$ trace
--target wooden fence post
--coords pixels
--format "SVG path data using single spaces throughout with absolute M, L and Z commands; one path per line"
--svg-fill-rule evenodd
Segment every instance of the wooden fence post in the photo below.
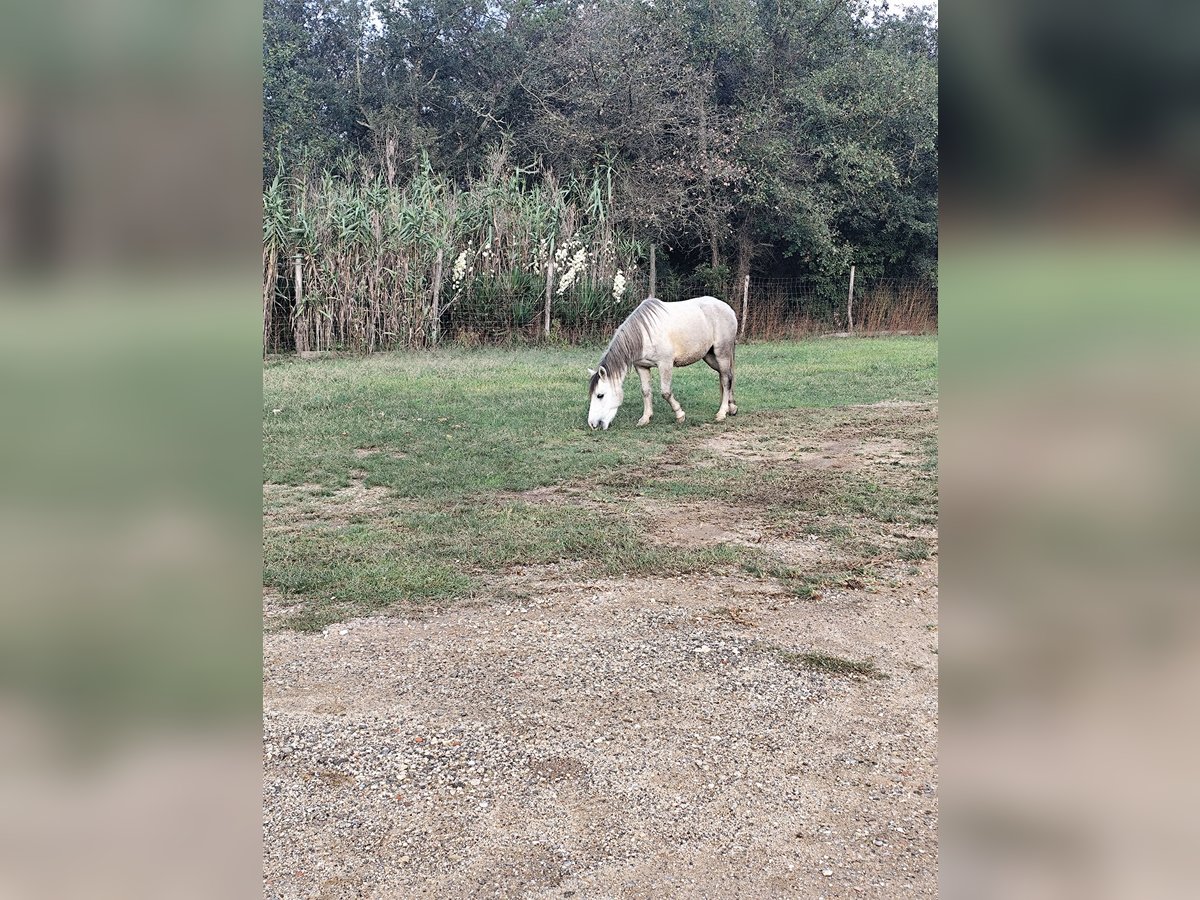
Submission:
M 444 248 L 438 248 L 433 276 L 432 319 L 432 345 L 437 347 L 440 337 L 440 293 L 443 276 Z
M 651 244 L 650 251 L 649 290 L 649 297 L 656 297 L 656 255 L 655 246 Z
M 297 251 L 294 256 L 295 303 L 298 310 L 301 306 L 303 301 L 302 270 L 302 253 Z
M 552 293 L 555 270 L 555 262 L 552 255 L 547 265 L 547 275 L 545 291 L 545 297 L 543 331 L 544 336 L 548 338 L 550 334 L 551 318 L 551 309 Z
M 750 283 L 750 275 L 746 274 L 744 278 L 743 295 L 741 309 L 740 333 L 743 338 L 745 335 L 748 305 L 748 298 Z
M 293 256 L 294 272 L 294 304 L 292 312 L 292 325 L 296 351 L 306 351 L 310 349 L 308 338 L 308 317 L 303 308 L 304 296 L 303 292 L 302 269 L 303 258 L 301 252 L 297 251 Z
M 852 335 L 854 331 L 853 315 L 852 310 L 854 296 L 855 266 L 851 264 L 850 273 L 847 310 L 848 320 L 848 330 Z

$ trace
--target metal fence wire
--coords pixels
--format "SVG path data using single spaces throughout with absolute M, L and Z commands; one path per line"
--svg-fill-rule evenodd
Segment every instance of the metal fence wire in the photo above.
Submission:
M 379 298 L 363 298 L 360 303 L 329 302 L 327 314 L 321 297 L 308 297 L 298 310 L 290 268 L 281 267 L 267 291 L 270 308 L 264 326 L 264 352 L 283 353 L 299 350 L 388 350 L 426 348 L 436 345 L 466 347 L 545 344 L 593 344 L 605 342 L 625 317 L 650 293 L 648 272 L 630 276 L 620 297 L 610 287 L 579 284 L 563 294 L 551 291 L 549 325 L 547 330 L 545 279 L 520 273 L 483 279 L 445 296 L 435 318 L 423 309 L 414 314 L 414 298 L 397 298 L 392 304 Z M 851 306 L 848 287 L 839 291 L 807 277 L 750 277 L 749 281 L 716 283 L 693 278 L 664 277 L 656 280 L 656 295 L 666 303 L 707 294 L 726 300 L 738 315 L 742 341 L 787 339 L 848 331 L 852 322 L 855 334 L 926 333 L 937 330 L 938 301 L 936 284 L 924 280 L 858 277 Z

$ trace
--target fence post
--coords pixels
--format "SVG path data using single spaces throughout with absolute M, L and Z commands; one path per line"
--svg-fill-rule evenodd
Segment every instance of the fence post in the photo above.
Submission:
M 743 293 L 741 309 L 740 334 L 743 338 L 745 335 L 748 306 L 748 298 L 750 283 L 750 275 L 747 273 L 744 278 Z
M 848 318 L 848 330 L 852 335 L 854 331 L 852 308 L 854 295 L 855 267 L 852 263 L 850 270 L 847 312 Z
M 545 291 L 545 297 L 543 331 L 544 336 L 548 338 L 550 334 L 551 318 L 551 307 L 552 293 L 555 270 L 555 262 L 553 256 L 551 256 L 547 266 L 547 275 Z
M 294 304 L 292 314 L 292 325 L 295 344 L 297 352 L 310 349 L 308 338 L 308 319 L 306 315 L 302 318 L 301 314 L 303 310 L 302 253 L 298 250 L 293 256 L 294 272 Z
M 444 248 L 439 248 L 437 252 L 433 277 L 432 318 L 432 345 L 437 347 L 440 337 L 440 293 L 443 276 Z
M 651 245 L 650 249 L 649 290 L 649 297 L 656 297 L 656 255 L 655 246 Z

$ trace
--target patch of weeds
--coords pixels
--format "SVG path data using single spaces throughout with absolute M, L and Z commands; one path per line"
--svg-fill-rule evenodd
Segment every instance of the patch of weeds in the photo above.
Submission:
M 823 595 L 823 591 L 833 583 L 829 577 L 810 573 L 800 573 L 786 580 L 786 584 L 793 593 L 802 599 L 811 600 L 820 600 Z
M 836 499 L 836 503 L 847 513 L 867 516 L 883 523 L 895 523 L 899 522 L 925 524 L 935 522 L 937 498 L 936 485 L 931 490 L 928 479 L 917 479 L 905 489 L 885 485 L 853 475 L 845 475 L 843 479 L 842 489 Z
M 825 589 L 837 586 L 852 589 L 861 589 L 865 587 L 864 578 L 874 577 L 874 572 L 870 567 L 862 565 L 847 566 L 843 564 L 827 570 L 800 569 L 786 564 L 777 559 L 743 549 L 740 565 L 743 571 L 758 578 L 776 578 L 797 597 L 808 600 L 820 600 Z
M 640 544 L 635 551 L 627 555 L 604 554 L 600 559 L 606 574 L 653 574 L 678 575 L 705 572 L 738 565 L 743 557 L 738 547 L 722 546 L 700 549 L 689 549 L 647 544 Z
M 766 472 L 762 471 L 750 472 L 744 483 L 735 487 L 735 502 L 752 505 L 766 512 L 768 520 L 785 521 L 793 517 L 795 512 L 820 509 L 827 503 L 835 484 L 827 473 L 791 471 L 782 468 Z
M 920 469 L 927 472 L 936 472 L 938 468 L 938 441 L 936 435 L 929 435 L 922 442 L 922 448 L 925 458 L 920 465 Z
M 404 541 L 389 540 L 383 532 L 373 527 L 358 525 L 341 528 L 309 527 L 300 532 L 275 535 L 264 533 L 264 583 L 280 591 L 298 609 L 284 620 L 286 626 L 311 632 L 352 615 L 368 615 L 401 603 L 417 605 L 471 597 L 479 588 L 479 582 L 449 560 L 407 551 Z
M 898 555 L 900 559 L 908 561 L 918 561 L 928 559 L 930 555 L 930 549 L 926 541 L 920 539 L 916 539 L 902 544 L 898 551 Z
M 674 470 L 656 477 L 643 477 L 638 484 L 645 496 L 667 499 L 721 499 L 729 503 L 741 498 L 741 490 L 751 479 L 748 468 L 723 461 L 710 466 Z
M 798 576 L 798 570 L 781 562 L 777 559 L 765 555 L 746 552 L 741 562 L 742 571 L 759 578 L 774 578 L 785 580 Z
M 884 553 L 883 549 L 876 544 L 866 541 L 856 541 L 854 542 L 846 542 L 841 545 L 846 549 L 864 558 L 871 559 L 877 558 Z
M 872 660 L 854 661 L 819 652 L 805 652 L 801 653 L 785 650 L 777 650 L 776 655 L 782 662 L 795 667 L 802 667 L 832 675 L 877 679 L 887 679 L 887 675 L 879 670 Z
M 808 524 L 803 527 L 803 533 L 815 536 L 827 538 L 833 540 L 839 540 L 848 538 L 853 535 L 853 530 L 848 526 L 841 524 Z
M 713 465 L 700 467 L 680 467 L 657 477 L 647 478 L 642 484 L 642 494 L 662 499 L 717 500 L 729 505 L 753 507 L 761 518 L 772 525 L 793 522 L 797 511 L 814 509 L 821 499 L 829 495 L 835 483 L 827 473 L 799 471 L 779 464 L 748 463 L 721 460 Z
M 829 583 L 828 576 L 803 571 L 787 565 L 774 558 L 751 554 L 745 554 L 741 562 L 741 567 L 745 572 L 758 578 L 774 578 L 778 580 L 795 595 L 803 599 L 814 600 L 821 598 L 821 589 Z

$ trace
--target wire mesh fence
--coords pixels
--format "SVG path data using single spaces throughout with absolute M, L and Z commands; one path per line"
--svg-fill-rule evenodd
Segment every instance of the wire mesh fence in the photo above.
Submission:
M 462 289 L 448 292 L 435 317 L 406 298 L 364 298 L 357 303 L 331 302 L 326 306 L 310 296 L 297 315 L 294 278 L 290 267 L 276 271 L 274 284 L 266 289 L 271 304 L 264 329 L 264 352 L 283 353 L 299 350 L 385 350 L 427 348 L 435 345 L 463 347 L 602 343 L 650 291 L 649 272 L 631 273 L 618 295 L 611 286 L 579 281 L 566 291 L 550 290 L 548 317 L 546 276 L 518 272 L 479 279 Z M 656 279 L 656 296 L 668 302 L 709 294 L 727 301 L 738 315 L 742 341 L 790 339 L 850 330 L 857 334 L 936 332 L 938 307 L 936 283 L 913 279 L 858 277 L 851 302 L 849 289 L 807 277 L 761 278 L 751 275 L 749 280 L 732 278 L 717 282 L 711 279 L 668 277 Z

